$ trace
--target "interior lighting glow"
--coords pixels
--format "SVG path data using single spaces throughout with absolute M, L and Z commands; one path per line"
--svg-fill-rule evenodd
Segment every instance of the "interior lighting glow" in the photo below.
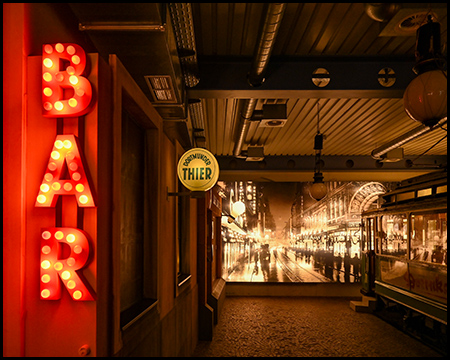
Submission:
M 58 271 L 59 271 L 63 269 L 63 266 L 61 262 L 58 262 L 54 264 L 54 269 Z
M 81 291 L 77 290 L 75 292 L 74 290 L 73 297 L 76 301 L 77 300 L 81 299 L 82 295 L 83 295 Z
M 85 191 L 84 190 L 84 186 L 81 184 L 77 184 L 76 187 L 76 191 L 81 192 Z
M 79 197 L 79 201 L 83 204 L 86 204 L 89 200 L 87 196 L 86 195 L 82 195 Z
M 59 159 L 61 155 L 59 151 L 52 151 L 51 156 L 52 159 L 57 160 Z
M 41 250 L 43 254 L 49 254 L 51 252 L 51 248 L 47 245 L 43 246 Z
M 53 47 L 51 45 L 47 44 L 48 45 L 44 45 L 44 52 L 48 54 L 51 54 L 53 51 Z
M 71 276 L 71 273 L 70 272 L 66 270 L 65 272 L 64 270 L 61 274 L 61 278 L 64 280 L 68 280 Z
M 47 283 L 51 280 L 50 275 L 46 274 L 44 274 L 43 276 L 42 274 L 41 280 L 43 283 Z
M 43 75 L 43 81 L 44 79 L 47 83 L 48 82 L 52 81 L 52 75 L 50 73 L 46 72 Z
M 69 280 L 66 285 L 69 289 L 74 289 L 76 286 L 76 282 L 72 280 Z
M 71 243 L 75 241 L 75 239 L 76 239 L 74 234 L 68 234 L 66 237 L 67 242 Z
M 77 85 L 79 81 L 78 82 L 78 77 L 74 75 L 71 75 L 69 78 L 69 82 L 73 85 Z
M 93 198 L 90 185 L 85 170 L 84 162 L 80 155 L 78 142 L 74 135 L 57 135 L 53 144 L 54 144 L 50 157 L 46 172 L 42 181 L 40 189 L 35 206 L 55 207 L 59 195 L 75 195 L 79 207 L 95 207 L 95 202 Z M 67 168 L 68 177 L 64 176 Z
M 62 231 L 58 231 L 54 234 L 56 235 L 54 235 L 57 240 L 61 240 L 64 236 L 64 233 Z
M 41 268 L 44 269 L 49 269 L 51 265 L 50 261 L 46 260 L 45 260 L 41 262 Z
M 43 184 L 40 186 L 40 190 L 43 192 L 47 192 L 51 189 L 50 188 L 48 184 Z
M 64 140 L 63 143 L 64 148 L 69 149 L 72 147 L 72 142 L 69 140 Z
M 42 195 L 38 195 L 37 200 L 38 203 L 41 204 L 45 204 L 47 200 L 46 196 Z
M 55 48 L 58 53 L 62 53 L 64 50 L 64 45 L 60 43 L 57 43 L 55 46 Z
M 75 55 L 74 54 L 71 59 L 74 64 L 76 65 L 80 64 L 81 61 L 79 56 Z
M 41 297 L 44 298 L 48 298 L 50 295 L 51 294 L 49 290 L 47 289 L 43 289 L 41 292 Z
M 76 117 L 86 114 L 90 109 L 92 97 L 92 86 L 88 79 L 84 76 L 87 62 L 85 52 L 79 45 L 71 43 L 60 43 L 56 44 L 47 44 L 43 45 L 43 62 L 42 66 L 43 78 L 43 88 L 49 88 L 43 93 L 46 100 L 42 102 L 43 108 L 43 116 L 48 117 L 60 117 L 63 115 L 69 117 Z M 62 60 L 70 63 L 65 68 L 60 70 L 58 65 Z M 71 89 L 73 90 L 73 96 L 70 98 L 64 98 L 66 92 Z M 49 52 L 53 47 L 56 51 Z
M 62 102 L 61 101 L 57 101 L 54 105 L 55 109 L 59 111 L 63 110 L 64 106 Z
M 44 95 L 48 97 L 52 96 L 53 92 L 51 88 L 47 87 L 45 87 L 43 91 Z
M 43 65 L 47 68 L 52 68 L 53 64 L 53 61 L 49 58 L 45 58 L 43 61 Z
M 74 98 L 72 98 L 68 100 L 69 106 L 73 107 L 73 108 L 77 106 L 78 103 L 76 99 Z

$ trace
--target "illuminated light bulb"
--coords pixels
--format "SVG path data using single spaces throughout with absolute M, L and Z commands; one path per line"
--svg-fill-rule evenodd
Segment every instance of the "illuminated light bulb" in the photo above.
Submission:
M 40 190 L 43 192 L 47 192 L 51 189 L 50 188 L 48 184 L 43 184 L 40 186 Z
M 46 274 L 44 274 L 43 276 L 42 274 L 41 281 L 44 283 L 48 283 L 51 279 L 50 275 Z
M 79 199 L 79 200 L 82 204 L 86 204 L 89 200 L 87 196 L 85 195 L 81 195 Z
M 76 260 L 72 257 L 69 257 L 66 261 L 66 262 L 68 266 L 72 266 L 75 265 Z
M 74 85 L 78 84 L 79 80 L 77 76 L 73 75 L 72 74 L 69 78 L 69 82 L 73 85 Z
M 53 92 L 51 88 L 47 87 L 45 88 L 44 88 L 43 92 L 45 96 L 49 97 L 52 96 Z
M 71 98 L 70 100 L 69 98 L 68 104 L 69 102 L 69 106 L 74 107 L 76 107 L 78 104 L 77 100 L 75 98 Z
M 47 72 L 43 74 L 43 79 L 48 82 L 52 81 L 52 75 L 49 73 Z
M 75 245 L 77 246 L 74 246 L 73 250 L 75 254 L 80 254 L 83 250 L 81 246 L 79 245 Z
M 63 280 L 67 280 L 71 277 L 71 273 L 70 272 L 66 270 L 67 271 L 63 271 L 61 275 L 61 277 Z
M 66 72 L 70 75 L 74 75 L 75 73 L 75 68 L 73 66 L 69 66 L 66 68 Z
M 47 58 L 46 57 L 43 61 L 44 66 L 47 68 L 51 68 L 53 65 L 53 61 L 51 59 Z
M 45 102 L 44 105 L 43 104 L 45 110 L 48 111 L 52 110 L 53 106 L 50 102 Z
M 56 140 L 54 144 L 54 145 L 57 149 L 61 149 L 63 146 L 63 142 L 60 140 Z
M 76 239 L 74 234 L 68 234 L 66 237 L 67 242 L 71 243 L 75 241 L 75 239 Z
M 46 289 L 43 289 L 41 292 L 41 297 L 44 298 L 48 298 L 50 295 L 50 290 Z
M 76 172 L 72 174 L 72 179 L 76 181 L 79 181 L 81 179 L 81 175 L 77 172 Z
M 55 171 L 57 168 L 57 167 L 56 163 L 52 162 L 51 161 L 48 165 L 48 169 L 51 171 Z
M 73 297 L 75 300 L 79 300 L 82 296 L 82 292 L 78 290 L 77 290 L 73 293 Z
M 75 54 L 76 50 L 72 45 L 69 45 L 66 50 L 69 55 L 71 55 Z
M 48 231 L 44 231 L 42 234 L 42 238 L 46 240 L 50 239 L 51 235 L 52 234 Z
M 54 269 L 58 271 L 62 270 L 63 268 L 63 264 L 60 262 L 58 262 L 54 264 Z
M 76 162 L 72 162 L 69 164 L 69 168 L 73 171 L 76 171 L 78 168 L 78 164 Z
M 66 159 L 70 161 L 74 160 L 75 156 L 73 152 L 67 152 L 66 155 Z
M 59 191 L 61 187 L 60 183 L 56 182 L 52 184 L 52 189 L 55 191 Z
M 69 191 L 71 191 L 73 187 L 71 183 L 67 182 L 63 185 L 64 190 Z
M 53 175 L 51 173 L 47 173 L 44 175 L 44 179 L 49 182 L 52 180 L 53 180 Z
M 63 110 L 64 106 L 62 102 L 58 101 L 56 102 L 55 102 L 54 106 L 56 110 L 60 111 Z
M 72 146 L 72 142 L 69 140 L 64 140 L 63 144 L 66 149 L 70 149 Z
M 47 201 L 47 198 L 43 195 L 38 195 L 37 200 L 38 203 L 43 204 Z
M 80 97 L 81 97 L 85 95 L 85 93 L 84 89 L 81 88 L 77 88 L 75 91 L 76 95 Z
M 63 232 L 61 231 L 57 231 L 55 234 L 55 238 L 59 240 L 61 240 L 64 236 Z
M 41 267 L 44 269 L 49 269 L 51 265 L 50 261 L 46 260 L 45 260 L 41 262 Z
M 55 77 L 58 82 L 62 82 L 64 79 L 64 75 L 61 73 L 57 73 L 55 76 Z
M 77 192 L 83 192 L 84 190 L 84 185 L 82 184 L 77 184 L 75 188 Z
M 46 255 L 50 253 L 51 251 L 51 247 L 47 245 L 43 246 L 41 250 L 43 254 L 47 254 Z
M 44 47 L 44 51 L 48 54 L 54 53 L 53 52 L 53 47 L 51 45 L 47 44 Z
M 80 64 L 81 61 L 79 56 L 75 55 L 74 56 L 73 55 L 71 59 L 73 63 L 73 64 L 77 65 Z
M 67 287 L 70 289 L 72 289 L 76 287 L 76 282 L 72 280 L 69 280 L 67 283 Z
M 52 159 L 57 160 L 59 159 L 61 154 L 60 153 L 59 151 L 52 151 L 51 156 Z
M 60 43 L 59 43 L 55 45 L 55 48 L 58 53 L 62 53 L 64 50 L 64 46 Z

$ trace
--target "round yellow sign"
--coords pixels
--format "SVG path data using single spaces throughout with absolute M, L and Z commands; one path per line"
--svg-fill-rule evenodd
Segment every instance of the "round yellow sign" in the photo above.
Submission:
M 213 154 L 207 150 L 202 148 L 193 148 L 183 154 L 178 163 L 178 176 L 183 185 L 191 191 L 206 191 L 212 188 L 218 180 L 219 174 L 219 165 Z

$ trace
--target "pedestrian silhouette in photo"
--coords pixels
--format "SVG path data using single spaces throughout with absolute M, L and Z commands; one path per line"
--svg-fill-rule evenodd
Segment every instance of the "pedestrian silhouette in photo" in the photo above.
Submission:
M 335 257 L 336 275 L 336 281 L 339 282 L 340 282 L 340 270 L 342 266 L 342 257 L 340 253 L 337 253 L 339 254 Z
M 357 253 L 356 252 L 353 258 L 352 257 L 353 273 L 355 278 L 354 282 L 359 282 L 360 280 L 360 260 Z
M 347 252 L 346 254 L 345 252 L 344 259 L 344 281 L 346 282 L 350 282 L 350 257 Z

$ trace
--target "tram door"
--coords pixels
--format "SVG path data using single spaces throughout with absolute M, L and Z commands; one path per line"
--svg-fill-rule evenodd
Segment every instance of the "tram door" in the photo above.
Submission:
M 361 292 L 367 295 L 372 295 L 374 291 L 375 271 L 375 245 L 376 223 L 376 218 L 363 218 L 362 239 L 362 246 L 361 277 L 362 287 Z

